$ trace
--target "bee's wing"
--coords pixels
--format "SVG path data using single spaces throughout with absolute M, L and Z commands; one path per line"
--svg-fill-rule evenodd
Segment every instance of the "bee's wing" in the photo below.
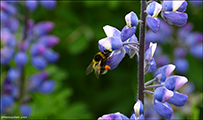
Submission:
M 95 69 L 95 74 L 97 79 L 99 79 L 100 71 L 101 70 L 96 71 Z
M 89 73 L 93 72 L 93 66 L 94 62 L 92 61 L 89 65 L 86 70 L 86 75 L 91 74 Z

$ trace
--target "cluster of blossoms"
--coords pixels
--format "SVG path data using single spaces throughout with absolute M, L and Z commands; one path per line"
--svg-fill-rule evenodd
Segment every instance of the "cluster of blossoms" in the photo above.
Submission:
M 158 114 L 165 118 L 169 119 L 173 116 L 173 111 L 169 104 L 170 103 L 174 105 L 179 107 L 184 106 L 187 101 L 188 97 L 187 95 L 177 92 L 178 89 L 188 81 L 186 77 L 174 75 L 172 76 L 168 76 L 175 70 L 175 66 L 171 64 L 163 66 L 156 70 L 156 63 L 154 58 L 154 54 L 158 44 L 150 42 L 148 47 L 145 52 L 144 59 L 144 68 L 145 74 L 156 71 L 155 74 L 155 78 L 145 83 L 145 88 L 144 92 L 152 94 L 154 98 L 153 102 L 154 108 Z M 122 60 L 127 52 L 131 59 L 136 53 L 139 58 L 138 52 L 139 54 L 139 43 L 136 36 L 134 34 L 136 31 L 136 27 L 138 23 L 143 21 L 138 20 L 137 15 L 133 12 L 131 12 L 125 16 L 126 25 L 121 32 L 117 29 L 108 25 L 104 26 L 103 28 L 107 36 L 106 38 L 99 40 L 98 45 L 101 52 L 107 50 L 111 52 L 111 57 L 107 61 L 106 65 L 108 65 L 112 68 L 109 70 L 115 69 Z M 186 10 L 187 2 L 185 1 L 163 1 L 162 5 L 156 2 L 150 2 L 146 10 L 148 14 L 146 21 L 149 28 L 155 33 L 159 31 L 161 22 L 157 17 L 160 11 L 162 10 L 162 16 L 167 23 L 172 24 L 178 26 L 182 26 L 186 24 L 188 17 L 186 13 L 182 13 Z M 130 118 L 130 120 L 139 119 L 144 119 L 144 116 L 141 114 L 143 110 L 142 104 L 139 99 L 134 107 L 134 114 Z M 113 120 L 118 119 L 124 120 L 129 118 L 124 115 L 120 113 L 114 113 L 110 114 L 104 115 L 98 119 L 100 120 L 105 119 Z M 166 36 L 170 35 L 170 31 L 166 32 L 160 31 Z M 145 90 L 150 88 L 154 88 L 154 91 Z M 152 85 L 148 84 L 155 83 Z M 138 103 L 141 105 L 136 105 Z
M 160 46 L 158 46 L 156 51 L 155 54 L 155 60 L 158 66 L 162 66 L 171 63 L 169 62 L 173 62 L 176 66 L 176 71 L 181 74 L 186 74 L 189 68 L 189 63 L 187 59 L 186 58 L 187 53 L 189 53 L 193 56 L 198 59 L 203 59 L 203 55 L 202 51 L 203 45 L 202 47 L 203 37 L 203 33 L 199 32 L 192 32 L 193 26 L 193 24 L 192 23 L 188 23 L 184 26 L 183 27 L 178 29 L 175 35 L 173 35 L 173 27 L 167 24 L 166 22 L 162 21 L 161 20 L 160 29 L 159 31 L 155 33 L 149 30 L 146 32 L 146 36 L 145 41 L 146 39 L 146 44 L 150 44 L 150 42 L 154 42 L 162 44 L 170 43 L 169 44 L 176 47 L 175 48 L 173 51 L 174 53 L 173 55 L 175 56 L 170 56 L 162 52 L 162 47 Z M 172 58 L 174 59 L 169 59 Z
M 59 42 L 59 38 L 48 33 L 53 29 L 54 25 L 53 23 L 48 21 L 40 22 L 35 24 L 33 20 L 23 21 L 25 25 L 20 25 L 20 20 L 15 17 L 19 15 L 17 6 L 20 2 L 1 1 L 1 44 L 2 42 L 1 51 L 1 65 L 6 67 L 1 68 L 1 74 L 6 73 L 2 86 L 1 103 L 1 114 L 12 114 L 14 107 L 15 102 L 20 102 L 19 110 L 23 116 L 30 116 L 32 110 L 28 103 L 31 98 L 30 98 L 29 94 L 32 92 L 39 92 L 45 94 L 52 92 L 55 86 L 55 80 L 48 80 L 49 73 L 45 72 L 44 70 L 48 64 L 56 62 L 59 58 L 59 54 L 50 49 Z M 40 72 L 25 78 L 26 67 L 31 61 L 32 66 Z M 42 6 L 49 6 L 49 2 L 43 2 Z M 27 7 L 30 9 L 27 1 Z M 7 68 L 9 70 L 6 72 Z M 55 4 L 51 3 L 55 6 Z

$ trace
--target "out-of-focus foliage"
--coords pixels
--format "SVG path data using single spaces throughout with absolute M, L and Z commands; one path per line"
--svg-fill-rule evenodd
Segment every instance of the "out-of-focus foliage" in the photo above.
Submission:
M 54 10 L 47 11 L 40 5 L 34 12 L 30 13 L 30 17 L 36 21 L 36 22 L 48 20 L 54 22 L 55 26 L 51 33 L 59 37 L 60 41 L 53 49 L 60 54 L 60 58 L 57 63 L 45 69 L 51 73 L 49 77 L 54 79 L 56 83 L 56 89 L 51 93 L 46 95 L 42 95 L 38 93 L 32 95 L 33 99 L 30 104 L 33 109 L 30 118 L 41 119 L 45 118 L 66 119 L 96 119 L 104 114 L 111 113 L 120 112 L 129 117 L 133 109 L 132 107 L 136 101 L 138 80 L 137 82 L 138 75 L 137 70 L 138 68 L 136 56 L 131 60 L 127 55 L 115 70 L 111 71 L 97 79 L 93 73 L 89 75 L 85 75 L 85 70 L 92 60 L 94 56 L 98 51 L 98 40 L 106 36 L 102 28 L 103 26 L 108 25 L 114 26 L 120 30 L 125 26 L 125 15 L 131 11 L 135 11 L 139 19 L 140 7 L 140 1 L 134 1 L 125 2 L 117 1 L 101 2 L 87 1 L 85 2 L 57 1 L 57 5 Z M 191 105 L 188 109 L 191 109 L 192 113 L 186 119 L 195 118 L 202 118 L 203 105 L 199 96 L 202 95 L 202 60 L 197 59 L 190 55 L 185 56 L 189 60 L 190 68 L 185 76 L 187 77 L 189 82 L 193 82 L 195 86 L 194 94 L 197 96 L 198 100 L 197 104 L 193 99 Z M 186 13 L 188 14 L 188 22 L 192 22 L 194 25 L 194 31 L 198 31 L 202 32 L 202 6 L 198 7 L 194 7 L 189 3 Z M 170 47 L 166 45 L 162 50 L 168 53 L 173 54 Z M 150 80 L 153 75 L 148 73 L 145 77 L 146 81 Z M 177 109 L 179 116 L 185 117 L 183 113 Z M 139 30 L 138 28 L 135 34 L 138 36 Z M 28 67 L 25 69 L 33 70 Z

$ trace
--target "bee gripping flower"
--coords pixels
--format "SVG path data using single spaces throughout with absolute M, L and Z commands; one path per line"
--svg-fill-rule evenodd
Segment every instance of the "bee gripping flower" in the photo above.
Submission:
M 134 27 L 136 27 L 138 23 L 138 18 L 136 14 L 132 11 L 133 12 L 128 13 L 125 17 L 125 19 L 126 23 L 129 28 Z
M 174 92 L 173 96 L 167 101 L 174 105 L 180 107 L 184 106 L 188 99 L 188 96 L 187 95 L 176 92 Z
M 165 102 L 173 96 L 173 91 L 171 91 L 167 89 L 164 87 L 158 87 L 154 92 L 154 98 L 159 101 L 161 102 Z
M 171 119 L 172 115 L 173 115 L 173 111 L 169 104 L 167 102 L 163 103 L 158 101 L 159 100 L 154 100 L 154 107 L 158 114 L 167 119 Z
M 166 81 L 165 82 L 165 87 L 170 90 L 172 91 L 176 91 L 177 90 L 186 83 L 188 82 L 186 81 L 188 81 L 186 77 L 174 75 L 173 76 L 167 77 Z

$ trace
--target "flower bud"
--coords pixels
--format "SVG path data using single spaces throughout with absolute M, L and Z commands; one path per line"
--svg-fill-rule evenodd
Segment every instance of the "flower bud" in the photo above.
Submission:
M 46 47 L 42 44 L 38 43 L 39 44 L 35 43 L 37 44 L 33 44 L 30 49 L 31 56 L 32 55 L 34 56 L 41 55 L 46 51 Z
M 33 11 L 37 8 L 38 4 L 38 1 L 34 0 L 30 1 L 31 0 L 26 0 L 25 3 L 26 7 L 31 11 Z
M 15 68 L 10 68 L 8 72 L 8 78 L 11 82 L 19 79 L 20 77 L 20 70 Z
M 45 35 L 47 36 L 43 36 L 38 39 L 39 43 L 40 43 L 47 47 L 52 47 L 57 44 L 58 44 L 59 40 L 59 38 L 55 36 L 51 35 Z
M 54 9 L 56 5 L 56 1 L 54 0 L 50 0 L 52 1 L 39 1 L 42 6 L 47 9 L 50 10 Z
M 136 116 L 138 117 L 142 114 L 144 109 L 143 106 L 142 102 L 138 99 L 134 106 L 134 111 Z
M 40 22 L 35 25 L 34 29 L 34 33 L 35 33 L 40 36 L 43 35 L 44 35 L 48 33 L 53 29 L 54 25 L 54 23 L 49 21 L 42 21 L 44 22 Z
M 12 48 L 7 47 L 3 47 L 1 50 L 1 64 L 6 65 L 10 62 L 12 58 L 14 53 L 14 49 Z
M 43 56 L 48 62 L 49 63 L 53 63 L 57 61 L 59 57 L 59 55 L 57 53 L 50 49 L 48 49 L 44 52 Z
M 136 14 L 132 11 L 133 12 L 128 13 L 125 17 L 126 24 L 129 28 L 134 27 L 136 27 L 138 23 L 138 18 Z

